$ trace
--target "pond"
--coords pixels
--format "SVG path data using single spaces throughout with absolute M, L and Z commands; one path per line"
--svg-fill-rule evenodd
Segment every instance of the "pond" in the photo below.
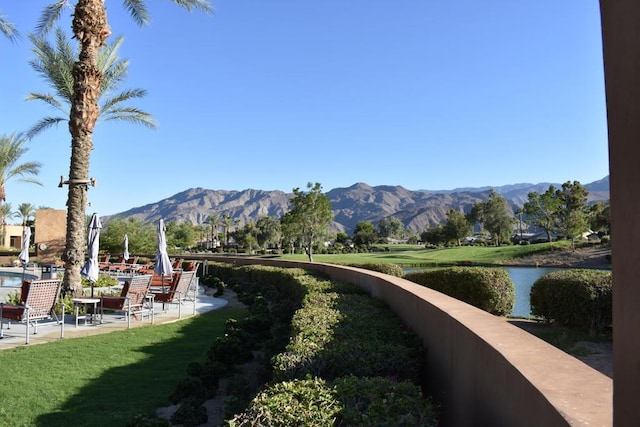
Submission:
M 515 287 L 515 302 L 514 307 L 510 315 L 516 317 L 532 317 L 530 303 L 530 291 L 532 286 L 537 279 L 546 274 L 551 272 L 563 270 L 562 268 L 534 267 L 505 267 Z

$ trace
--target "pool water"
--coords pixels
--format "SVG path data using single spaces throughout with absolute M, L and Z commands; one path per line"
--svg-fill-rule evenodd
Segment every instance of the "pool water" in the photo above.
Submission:
M 0 287 L 20 287 L 22 280 L 22 274 L 16 274 L 4 272 L 0 272 Z M 33 278 L 30 276 L 25 276 L 25 278 L 29 279 Z

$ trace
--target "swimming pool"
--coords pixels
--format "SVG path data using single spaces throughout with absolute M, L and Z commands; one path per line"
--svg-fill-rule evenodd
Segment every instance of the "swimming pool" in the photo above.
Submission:
M 0 271 L 0 287 L 16 287 L 16 288 L 21 286 L 22 277 L 23 277 L 22 273 L 17 273 L 2 271 Z M 34 276 L 30 274 L 26 274 L 24 277 L 29 280 L 34 279 Z

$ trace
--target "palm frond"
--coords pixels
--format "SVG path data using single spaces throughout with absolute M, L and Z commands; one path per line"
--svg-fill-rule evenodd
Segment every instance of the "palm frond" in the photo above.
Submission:
M 52 127 L 57 126 L 60 122 L 64 122 L 68 121 L 68 117 L 45 117 L 39 121 L 26 132 L 27 139 L 33 139 L 37 135 L 43 131 Z
M 63 8 L 66 4 L 68 0 L 60 0 L 56 2 L 45 7 L 39 19 L 36 29 L 37 33 L 42 35 L 46 34 L 54 27 L 55 23 L 59 18 L 61 14 Z
M 14 24 L 8 21 L 6 15 L 0 15 L 0 33 L 4 34 L 7 38 L 13 42 L 15 42 L 20 36 Z
M 115 108 L 109 111 L 108 114 L 104 114 L 100 116 L 99 120 L 104 121 L 111 121 L 115 120 L 119 121 L 123 121 L 144 126 L 153 129 L 157 129 L 158 125 L 152 115 L 136 108 L 130 107 L 124 107 L 122 108 Z
M 31 93 L 24 99 L 27 101 L 35 100 L 39 100 L 48 104 L 51 108 L 59 110 L 63 112 L 68 112 L 69 108 L 64 106 L 68 104 L 63 104 L 60 99 L 50 94 Z
M 145 4 L 144 0 L 124 0 L 124 5 L 134 21 L 140 26 L 144 26 L 149 22 L 150 18 L 147 10 Z
M 213 11 L 213 7 L 208 0 L 173 0 L 173 2 L 189 11 L 195 10 L 199 10 L 205 13 L 209 13 Z
M 130 89 L 121 92 L 111 97 L 103 102 L 100 108 L 102 114 L 106 114 L 110 112 L 113 108 L 126 101 L 139 98 L 140 99 L 146 97 L 147 91 L 143 89 Z

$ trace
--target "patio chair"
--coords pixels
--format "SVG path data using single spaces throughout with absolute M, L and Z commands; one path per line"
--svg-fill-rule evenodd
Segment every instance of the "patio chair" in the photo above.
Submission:
M 104 311 L 107 310 L 124 313 L 127 321 L 127 327 L 130 328 L 131 324 L 131 317 L 135 317 L 138 313 L 143 319 L 145 310 L 148 310 L 152 325 L 154 323 L 153 300 L 153 296 L 149 291 L 152 275 L 137 275 L 126 281 L 121 292 L 120 296 L 100 296 L 100 308 L 101 318 L 104 318 Z M 145 302 L 148 304 L 145 308 Z
M 12 320 L 26 325 L 25 344 L 29 344 L 29 329 L 32 324 L 34 328 L 34 334 L 37 334 L 38 321 L 48 319 L 57 324 L 61 324 L 61 338 L 64 338 L 64 303 L 59 303 L 58 300 L 62 281 L 59 279 L 47 279 L 43 280 L 23 281 L 20 298 L 20 304 L 17 305 L 0 302 L 0 338 L 4 338 L 4 319 L 9 320 L 7 329 L 10 329 Z M 56 305 L 61 306 L 61 316 L 56 315 L 55 310 Z
M 195 281 L 196 271 L 182 271 L 174 274 L 173 279 L 170 286 L 164 290 L 160 289 L 152 290 L 154 297 L 154 301 L 162 302 L 164 312 L 167 305 L 176 304 L 178 307 L 179 318 L 181 318 L 181 305 L 187 301 L 193 301 L 193 314 L 196 315 L 197 288 L 192 290 Z M 193 296 L 189 294 L 193 292 Z

